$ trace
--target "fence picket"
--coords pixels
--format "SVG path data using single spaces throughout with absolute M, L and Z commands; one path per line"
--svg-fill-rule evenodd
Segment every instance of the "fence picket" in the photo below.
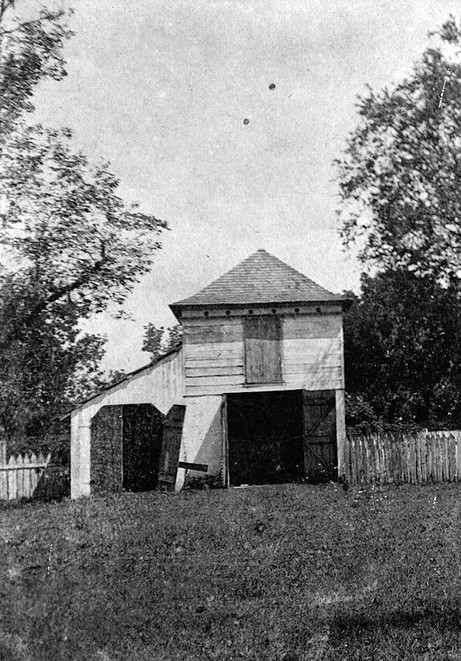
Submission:
M 66 494 L 66 485 L 61 474 L 52 470 L 52 477 L 49 483 L 44 482 L 47 468 L 51 461 L 51 452 L 46 457 L 41 452 L 37 455 L 32 452 L 22 455 L 11 455 L 6 463 L 0 463 L 0 500 L 17 500 L 23 498 L 27 499 L 41 497 L 58 497 Z
M 457 481 L 461 479 L 461 472 L 460 468 L 461 456 L 461 449 L 460 444 L 461 436 L 459 432 L 457 431 L 458 432 L 454 432 L 456 444 L 456 476 L 455 478 Z
M 423 484 L 428 482 L 461 481 L 461 431 L 452 431 L 448 432 L 436 431 L 430 432 L 426 431 L 415 434 L 401 435 L 386 433 L 372 434 L 365 436 L 354 434 L 348 435 L 346 439 L 344 471 L 345 478 L 351 485 L 399 483 Z

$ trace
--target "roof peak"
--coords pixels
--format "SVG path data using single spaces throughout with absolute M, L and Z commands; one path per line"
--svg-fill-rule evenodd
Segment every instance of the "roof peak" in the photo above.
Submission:
M 327 302 L 343 301 L 344 297 L 334 294 L 313 281 L 264 249 L 260 248 L 221 276 L 192 296 L 172 304 L 170 307 L 175 311 L 185 307 L 225 306 L 268 304 Z

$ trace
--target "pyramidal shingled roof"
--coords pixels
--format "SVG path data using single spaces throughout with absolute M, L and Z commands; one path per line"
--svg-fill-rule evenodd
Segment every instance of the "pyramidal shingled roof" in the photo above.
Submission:
M 301 303 L 345 301 L 345 297 L 333 294 L 287 264 L 264 250 L 260 249 L 216 280 L 194 295 L 170 305 L 173 311 L 186 307 L 252 305 L 274 303 Z

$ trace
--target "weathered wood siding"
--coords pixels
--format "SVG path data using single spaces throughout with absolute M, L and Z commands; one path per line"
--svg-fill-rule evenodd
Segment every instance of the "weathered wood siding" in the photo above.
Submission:
M 286 317 L 283 324 L 283 377 L 286 384 L 290 388 L 310 390 L 336 390 L 344 387 L 343 370 L 343 347 L 342 314 L 323 314 L 321 315 Z
M 258 390 L 304 389 L 309 390 L 336 390 L 344 387 L 343 370 L 343 349 L 342 316 L 340 312 L 281 316 L 282 322 L 281 357 L 282 361 L 282 382 L 272 384 L 246 384 L 245 371 L 244 316 L 239 316 L 183 319 L 184 333 L 185 395 L 190 396 L 207 395 Z

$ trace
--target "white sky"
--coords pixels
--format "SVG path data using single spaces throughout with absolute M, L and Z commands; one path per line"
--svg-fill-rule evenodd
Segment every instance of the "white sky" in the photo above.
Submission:
M 427 32 L 439 26 L 451 14 L 459 14 L 459 2 L 452 0 L 308 0 L 97 0 L 70 0 L 75 12 L 71 25 L 77 34 L 66 46 L 69 76 L 63 81 L 43 84 L 37 96 L 38 119 L 55 126 L 66 125 L 74 129 L 76 144 L 92 157 L 110 160 L 114 173 L 121 178 L 123 196 L 169 222 L 172 231 L 165 234 L 152 274 L 141 283 L 125 305 L 134 321 L 114 321 L 104 314 L 90 326 L 92 331 L 108 333 L 107 367 L 132 370 L 147 362 L 149 356 L 141 352 L 143 323 L 174 324 L 168 303 L 191 295 L 256 250 L 263 247 L 332 291 L 358 288 L 359 269 L 353 257 L 343 254 L 337 235 L 337 192 L 331 160 L 340 155 L 347 135 L 356 126 L 355 99 L 368 83 L 377 89 L 402 77 L 427 44 Z

